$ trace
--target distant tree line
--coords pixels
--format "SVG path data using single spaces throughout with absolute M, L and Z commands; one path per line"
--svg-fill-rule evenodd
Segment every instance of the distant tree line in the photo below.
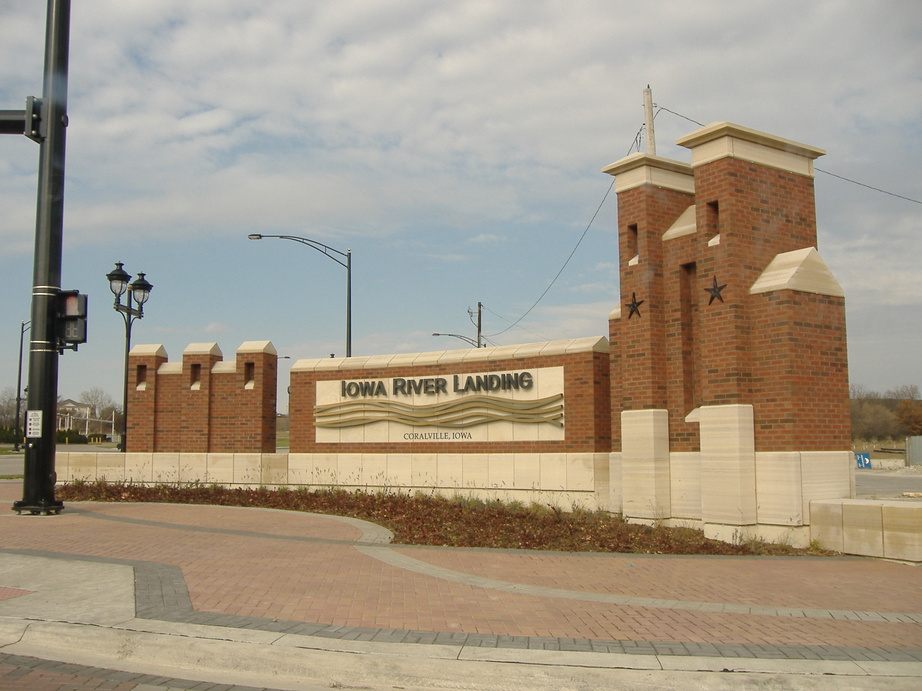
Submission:
M 918 386 L 912 385 L 900 386 L 882 393 L 872 391 L 861 385 L 851 385 L 850 390 L 850 401 L 852 432 L 853 440 L 880 441 L 922 435 L 922 403 Z

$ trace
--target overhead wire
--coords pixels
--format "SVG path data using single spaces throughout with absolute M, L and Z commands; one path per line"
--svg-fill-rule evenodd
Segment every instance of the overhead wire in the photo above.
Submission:
M 560 269 L 545 289 L 533 304 L 522 315 L 503 330 L 483 336 L 486 338 L 500 335 L 515 327 L 537 306 L 550 290 L 564 271 L 583 241 L 613 188 L 615 181 L 614 177 L 605 192 L 598 206 L 572 250 Z M 635 147 L 639 150 L 642 137 L 645 127 L 642 125 L 636 134 L 631 145 L 628 150 L 627 155 L 631 153 Z M 493 314 L 507 321 L 504 317 L 490 310 Z

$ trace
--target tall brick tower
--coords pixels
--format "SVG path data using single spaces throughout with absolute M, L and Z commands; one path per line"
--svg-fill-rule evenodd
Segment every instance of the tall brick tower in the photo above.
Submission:
M 850 496 L 849 448 L 850 442 L 844 293 L 817 251 L 812 163 L 822 150 L 728 123 L 714 123 L 678 141 L 691 151 L 691 165 L 648 154 L 634 154 L 603 169 L 617 179 L 621 303 L 610 319 L 613 428 L 612 485 L 618 484 L 623 512 L 629 519 L 701 525 L 710 536 L 733 540 L 749 535 L 797 540 L 806 535 L 810 500 Z

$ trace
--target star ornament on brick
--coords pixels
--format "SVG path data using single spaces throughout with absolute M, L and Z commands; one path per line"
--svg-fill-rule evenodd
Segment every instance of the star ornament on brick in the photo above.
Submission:
M 719 285 L 716 276 L 713 279 L 713 283 L 711 287 L 706 287 L 704 290 L 710 294 L 708 305 L 711 305 L 717 298 L 722 304 L 724 301 L 721 292 L 728 285 L 726 284 Z
M 640 312 L 639 308 L 646 300 L 637 300 L 635 293 L 632 292 L 632 299 L 630 303 L 626 303 L 626 305 L 629 309 L 629 313 L 628 318 L 629 319 L 636 313 L 638 317 L 642 316 Z

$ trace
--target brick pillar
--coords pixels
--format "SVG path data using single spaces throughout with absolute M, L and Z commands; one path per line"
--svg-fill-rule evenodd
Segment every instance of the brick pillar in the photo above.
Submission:
M 243 343 L 238 349 L 236 356 L 236 419 L 234 445 L 236 451 L 272 453 L 276 452 L 277 396 L 277 372 L 278 354 L 270 341 L 251 341 Z
M 612 437 L 620 440 L 621 451 L 620 478 L 613 477 L 612 482 L 620 482 L 623 490 L 623 508 L 625 516 L 647 520 L 669 518 L 671 513 L 668 396 L 666 335 L 667 331 L 663 236 L 681 214 L 693 203 L 694 185 L 690 167 L 686 164 L 646 154 L 634 154 L 605 168 L 604 172 L 616 176 L 615 188 L 618 199 L 619 266 L 621 295 L 620 314 L 613 314 L 610 320 L 611 378 L 619 382 L 612 384 Z
M 803 451 L 848 450 L 851 444 L 844 292 L 816 250 L 812 247 L 780 254 L 772 261 L 750 290 L 754 328 L 752 340 L 754 384 L 757 388 L 755 426 L 760 451 L 785 451 L 795 449 Z
M 180 403 L 181 413 L 180 444 L 182 452 L 208 452 L 210 446 L 211 422 L 212 371 L 216 363 L 223 361 L 223 354 L 216 343 L 199 343 L 190 345 L 183 351 L 182 376 L 180 387 Z
M 167 354 L 162 345 L 135 345 L 129 354 L 128 375 L 128 390 L 127 445 L 126 452 L 155 452 L 155 433 L 157 422 L 158 371 L 161 365 L 167 361 Z
M 690 167 L 686 164 L 646 154 L 634 154 L 607 167 L 604 172 L 616 176 L 616 191 L 618 199 L 619 266 L 621 297 L 618 342 L 612 342 L 612 348 L 620 348 L 620 372 L 612 374 L 621 378 L 621 401 L 613 401 L 613 410 L 663 409 L 667 407 L 664 292 L 663 235 L 693 201 L 694 185 Z
M 753 400 L 751 333 L 753 327 L 750 310 L 749 289 L 772 259 L 780 253 L 816 245 L 815 203 L 813 185 L 813 160 L 823 154 L 822 150 L 728 123 L 715 123 L 681 139 L 676 143 L 691 149 L 696 195 L 698 297 L 700 309 L 701 402 L 706 405 L 751 404 Z M 706 288 L 723 285 L 719 299 L 712 300 Z

